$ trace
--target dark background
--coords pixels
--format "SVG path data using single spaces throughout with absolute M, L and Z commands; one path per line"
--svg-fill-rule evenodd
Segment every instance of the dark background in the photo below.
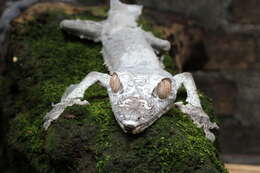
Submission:
M 156 23 L 164 26 L 169 39 L 172 43 L 172 48 L 171 53 L 177 59 L 179 71 L 189 71 L 193 73 L 198 88 L 212 98 L 216 114 L 221 121 L 219 135 L 219 140 L 222 157 L 226 162 L 237 163 L 260 164 L 260 112 L 259 114 L 260 101 L 260 0 L 165 0 L 161 1 L 157 0 L 125 0 L 125 2 L 143 4 L 145 8 L 144 14 L 153 18 Z M 109 4 L 104 0 L 81 0 L 75 1 L 69 0 L 65 0 L 61 2 L 71 2 L 79 5 L 86 5 Z M 1 58 L 1 62 L 4 58 L 4 54 L 7 44 L 3 41 L 0 48 Z M 0 14 L 8 7 L 6 2 L 2 0 L 0 3 Z M 0 35 L 4 33 L 5 29 L 5 25 L 1 25 L 1 18 L 0 23 Z M 0 144 L 0 158 L 2 153 L 2 148 Z M 27 8 L 20 8 L 21 12 Z M 4 67 L 0 67 L 0 74 Z M 3 133 L 0 138 L 3 140 Z

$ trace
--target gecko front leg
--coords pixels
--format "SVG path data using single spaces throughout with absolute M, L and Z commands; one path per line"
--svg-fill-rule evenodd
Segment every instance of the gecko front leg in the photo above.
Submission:
M 53 109 L 49 112 L 48 112 L 44 118 L 44 122 L 43 126 L 46 131 L 48 128 L 54 120 L 58 119 L 59 117 L 67 107 L 74 105 L 74 104 L 83 105 L 89 104 L 86 100 L 82 101 L 81 98 L 83 98 L 85 92 L 90 86 L 99 81 L 101 85 L 107 88 L 109 85 L 110 76 L 107 74 L 96 72 L 91 72 L 78 84 L 73 85 L 69 86 L 63 95 L 61 99 L 60 103 L 53 105 Z
M 178 90 L 183 84 L 185 88 L 187 93 L 187 98 L 186 100 L 187 104 L 182 103 L 184 102 L 178 102 L 174 104 L 184 113 L 188 114 L 191 118 L 194 123 L 200 128 L 203 128 L 206 136 L 209 140 L 213 141 L 215 140 L 215 136 L 214 135 L 210 130 L 210 129 L 219 128 L 216 123 L 212 123 L 209 118 L 207 114 L 203 111 L 199 98 L 195 84 L 195 83 L 191 74 L 189 73 L 184 73 L 174 76 L 173 78 L 175 82 L 175 86 Z

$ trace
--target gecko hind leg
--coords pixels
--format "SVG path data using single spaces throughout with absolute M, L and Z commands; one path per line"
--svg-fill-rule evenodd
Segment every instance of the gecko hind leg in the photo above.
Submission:
M 101 34 L 103 26 L 103 23 L 101 22 L 97 22 L 86 20 L 81 20 L 78 19 L 74 20 L 63 20 L 60 24 L 61 29 L 62 29 L 72 34 L 81 38 L 81 39 L 85 39 L 94 40 L 95 42 L 99 42 L 101 38 Z

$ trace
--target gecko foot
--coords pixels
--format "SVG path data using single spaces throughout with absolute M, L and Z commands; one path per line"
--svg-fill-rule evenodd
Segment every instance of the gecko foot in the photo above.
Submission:
M 183 102 L 178 102 L 174 104 L 184 113 L 188 114 L 191 118 L 194 123 L 200 128 L 203 128 L 205 134 L 207 138 L 213 142 L 215 141 L 215 135 L 209 130 L 212 129 L 219 129 L 218 125 L 216 123 L 212 123 L 209 118 L 207 114 L 205 113 L 201 107 L 197 107 L 190 104 L 183 104 Z
M 80 105 L 86 105 L 90 104 L 86 100 L 82 101 L 79 99 L 67 99 L 69 100 L 65 100 L 57 104 L 53 105 L 53 109 L 45 115 L 44 120 L 44 122 L 43 127 L 46 131 L 51 124 L 52 122 L 53 121 L 59 118 L 59 116 L 63 113 L 66 108 L 67 107 L 71 106 L 75 104 Z

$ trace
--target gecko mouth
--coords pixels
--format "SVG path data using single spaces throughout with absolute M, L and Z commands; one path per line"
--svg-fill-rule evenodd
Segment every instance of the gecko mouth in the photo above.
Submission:
M 156 118 L 156 107 L 151 99 L 146 99 L 142 97 L 123 97 L 121 98 L 120 98 L 117 104 L 113 105 L 113 109 L 115 116 L 116 119 L 121 127 L 125 133 L 128 133 L 137 134 L 141 132 L 152 123 L 149 122 L 153 122 L 153 119 Z
M 134 121 L 131 121 L 127 120 L 129 121 L 124 121 L 122 122 L 123 128 L 126 133 L 130 133 L 135 134 L 140 133 L 142 128 L 142 124 L 139 123 Z

